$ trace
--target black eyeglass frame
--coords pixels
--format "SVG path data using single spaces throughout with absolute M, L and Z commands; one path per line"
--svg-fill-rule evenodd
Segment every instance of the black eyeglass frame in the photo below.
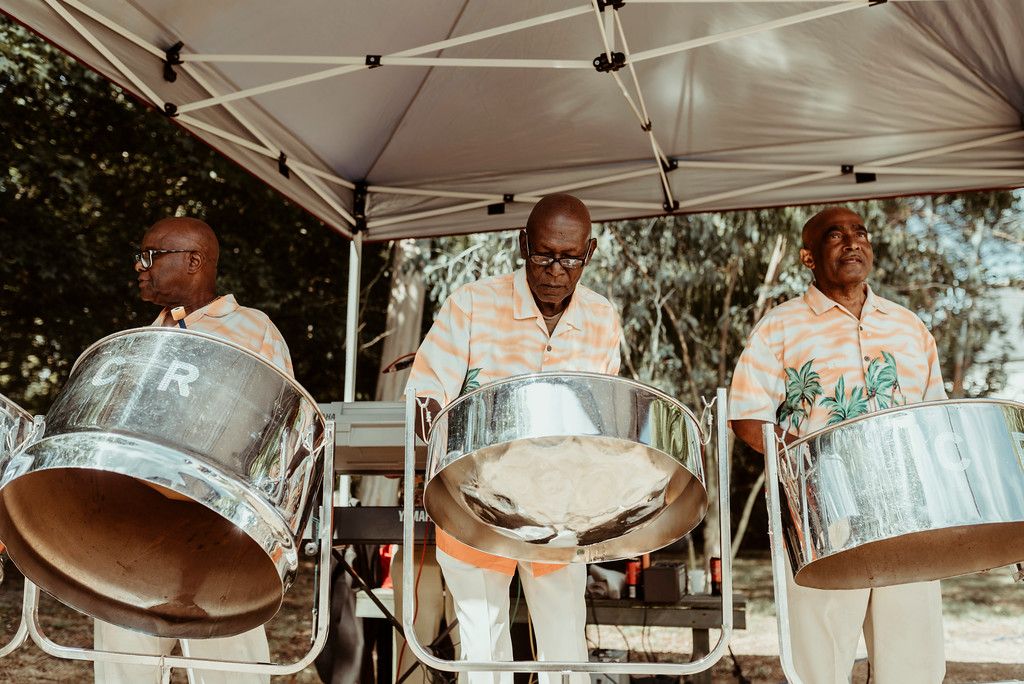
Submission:
M 528 261 L 536 266 L 546 268 L 552 265 L 556 262 L 566 271 L 572 271 L 586 266 L 589 262 L 595 242 L 593 238 L 588 239 L 588 244 L 585 256 L 579 256 L 557 257 L 546 255 L 532 253 L 531 251 L 528 234 L 525 240 Z
M 190 253 L 196 251 L 191 249 L 150 249 L 140 251 L 134 255 L 134 263 L 141 266 L 143 270 L 148 270 L 153 267 L 154 257 L 162 254 L 179 253 Z

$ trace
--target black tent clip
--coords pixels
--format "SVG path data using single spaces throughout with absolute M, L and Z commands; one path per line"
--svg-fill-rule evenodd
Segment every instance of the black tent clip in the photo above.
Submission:
M 594 58 L 592 63 L 597 71 L 601 73 L 614 72 L 622 68 L 626 63 L 626 59 L 624 53 L 620 52 L 612 52 L 610 62 L 606 53 L 603 52 Z
M 185 44 L 181 41 L 177 41 L 174 45 L 165 50 L 165 59 L 163 63 L 163 77 L 165 81 L 173 83 L 177 78 L 177 74 L 173 67 L 178 66 L 183 64 L 180 55 L 181 50 Z
M 279 156 L 277 161 L 279 173 L 286 178 L 290 178 L 290 171 L 287 165 L 287 155 L 282 151 Z

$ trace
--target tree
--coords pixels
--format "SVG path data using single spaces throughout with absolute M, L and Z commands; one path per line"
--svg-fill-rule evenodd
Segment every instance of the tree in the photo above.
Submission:
M 343 238 L 314 220 L 157 113 L 145 109 L 121 91 L 6 19 L 0 19 L 0 138 L 10 141 L 11 154 L 0 178 L 0 241 L 2 245 L 0 319 L 4 343 L 0 353 L 0 391 L 31 411 L 45 411 L 80 352 L 96 340 L 117 330 L 150 324 L 158 311 L 137 299 L 131 256 L 146 227 L 162 216 L 187 214 L 208 220 L 221 238 L 220 292 L 234 292 L 242 304 L 265 310 L 282 331 L 290 347 L 299 381 L 321 400 L 340 399 L 344 367 L 345 298 L 348 246 Z M 387 245 L 364 247 L 363 339 L 371 340 L 383 329 L 388 281 Z M 377 374 L 377 347 L 361 350 L 358 392 L 372 398 Z

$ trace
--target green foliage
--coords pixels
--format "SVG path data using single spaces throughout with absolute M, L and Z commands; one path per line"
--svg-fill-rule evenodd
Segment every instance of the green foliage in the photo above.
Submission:
M 340 398 L 343 373 L 347 242 L 157 113 L 146 110 L 122 92 L 6 19 L 0 19 L 0 140 L 7 141 L 7 162 L 0 172 L 0 282 L 3 286 L 0 301 L 0 392 L 32 411 L 45 411 L 80 351 L 101 337 L 121 329 L 150 324 L 158 310 L 138 300 L 131 256 L 148 224 L 166 215 L 189 215 L 207 219 L 221 238 L 220 292 L 234 292 L 241 304 L 265 310 L 284 333 L 300 380 L 318 399 Z M 363 273 L 378 276 L 369 282 L 363 318 L 367 337 L 383 329 L 388 287 L 386 249 L 367 246 Z M 372 396 L 377 370 L 376 348 L 362 354 L 359 393 Z

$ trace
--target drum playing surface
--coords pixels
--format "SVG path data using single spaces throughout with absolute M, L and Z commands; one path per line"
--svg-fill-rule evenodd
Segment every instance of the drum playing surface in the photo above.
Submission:
M 665 546 L 698 525 L 708 507 L 701 457 L 701 432 L 696 419 L 685 407 L 659 391 L 625 379 L 588 373 L 542 373 L 512 378 L 480 388 L 452 403 L 435 421 L 431 434 L 425 504 L 429 515 L 444 531 L 469 546 L 504 557 L 541 562 L 589 562 L 634 556 Z

